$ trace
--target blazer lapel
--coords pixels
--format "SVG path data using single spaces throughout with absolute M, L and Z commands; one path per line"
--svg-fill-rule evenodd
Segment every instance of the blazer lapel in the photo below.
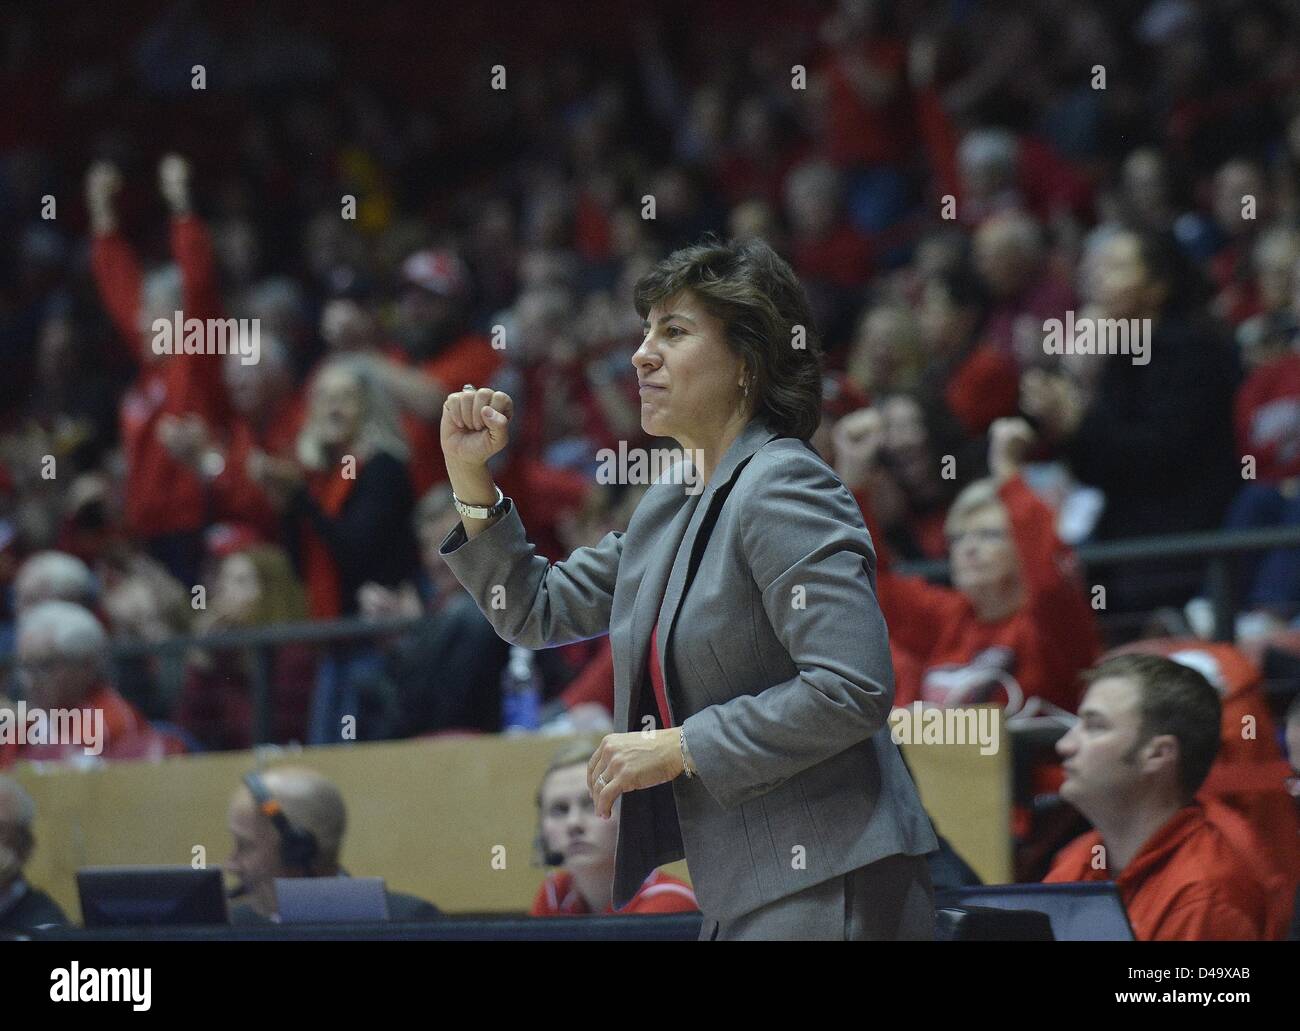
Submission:
M 742 465 L 760 448 L 779 435 L 759 416 L 755 416 L 729 447 L 703 492 L 688 498 L 654 548 L 654 556 L 648 564 L 633 607 L 630 656 L 633 664 L 626 681 L 630 684 L 628 721 L 635 720 L 639 712 L 641 688 L 648 678 L 647 663 L 650 639 L 657 619 L 659 627 L 658 657 L 671 707 L 671 674 L 665 657 L 674 621 L 685 590 L 690 560 L 701 527 L 717 504 L 720 491 L 731 484 Z

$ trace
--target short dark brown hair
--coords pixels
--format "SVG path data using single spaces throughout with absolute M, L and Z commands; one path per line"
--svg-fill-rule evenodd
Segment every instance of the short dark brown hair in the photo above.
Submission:
M 1162 656 L 1138 653 L 1126 653 L 1107 660 L 1083 674 L 1084 683 L 1091 684 L 1108 677 L 1131 679 L 1139 687 L 1140 744 L 1155 736 L 1169 734 L 1179 741 L 1180 756 L 1179 779 L 1186 798 L 1189 802 L 1204 782 L 1220 748 L 1222 711 L 1219 693 L 1203 674 L 1191 667 Z
M 807 295 L 790 265 L 760 238 L 722 242 L 710 234 L 699 243 L 675 251 L 639 279 L 634 290 L 635 308 L 646 319 L 651 307 L 689 290 L 712 316 L 723 322 L 728 346 L 744 363 L 756 415 L 761 413 L 778 433 L 808 441 L 821 420 L 823 359 L 820 338 L 814 328 Z M 802 347 L 794 344 L 802 328 Z

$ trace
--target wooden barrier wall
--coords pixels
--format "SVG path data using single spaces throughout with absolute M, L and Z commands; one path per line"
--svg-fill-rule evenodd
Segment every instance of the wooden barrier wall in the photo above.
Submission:
M 222 864 L 231 851 L 226 819 L 227 805 L 243 774 L 261 759 L 264 766 L 291 764 L 313 767 L 339 784 L 349 810 L 342 864 L 355 876 L 385 876 L 390 888 L 430 899 L 447 913 L 527 910 L 544 873 L 531 864 L 537 816 L 534 799 L 541 772 L 565 738 L 483 736 L 176 757 L 158 763 L 126 762 L 86 769 L 23 763 L 11 771 L 32 793 L 37 805 L 36 851 L 27 868 L 28 881 L 50 893 L 73 919 L 80 918 L 74 876 L 79 867 L 101 865 L 189 865 L 199 846 L 208 865 Z M 1010 741 L 1003 735 L 1004 746 L 993 756 L 980 756 L 977 746 L 903 745 L 903 749 L 935 825 L 987 882 L 1004 882 L 1010 878 Z M 505 869 L 493 869 L 493 846 L 504 846 Z M 684 862 L 666 870 L 688 878 Z

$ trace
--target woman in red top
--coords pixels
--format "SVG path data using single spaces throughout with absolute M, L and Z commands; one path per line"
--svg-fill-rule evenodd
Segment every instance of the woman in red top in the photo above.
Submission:
M 878 591 L 896 661 L 896 706 L 919 700 L 940 704 L 971 704 L 996 699 L 1015 711 L 1035 696 L 1072 711 L 1077 703 L 1076 675 L 1094 661 L 1099 651 L 1098 631 L 1082 582 L 1073 571 L 1073 553 L 1056 537 L 1053 512 L 1035 496 L 1019 475 L 1020 462 L 1033 436 L 1028 424 L 1018 418 L 995 421 L 990 434 L 989 463 L 992 477 L 969 485 L 953 503 L 947 522 L 954 589 L 892 573 L 883 537 L 876 530 L 868 498 L 873 457 L 879 446 L 884 422 L 869 409 L 846 418 L 836 432 L 837 463 L 863 508 L 878 553 Z
M 587 763 L 599 742 L 580 739 L 564 747 L 553 758 L 542 779 L 537 798 L 539 810 L 538 851 L 546 867 L 564 867 L 548 873 L 535 898 L 530 913 L 534 916 L 692 912 L 699 909 L 693 891 L 685 882 L 654 869 L 627 905 L 617 911 L 612 905 L 615 853 L 618 831 L 617 811 L 611 820 L 598 819 L 587 783 Z

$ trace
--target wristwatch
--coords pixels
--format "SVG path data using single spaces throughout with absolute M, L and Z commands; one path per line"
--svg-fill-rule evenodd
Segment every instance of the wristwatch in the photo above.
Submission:
M 505 510 L 506 500 L 498 485 L 497 489 L 497 498 L 494 504 L 489 507 L 470 505 L 463 503 L 452 491 L 453 504 L 458 513 L 463 517 L 478 519 L 486 519 L 494 517 Z

